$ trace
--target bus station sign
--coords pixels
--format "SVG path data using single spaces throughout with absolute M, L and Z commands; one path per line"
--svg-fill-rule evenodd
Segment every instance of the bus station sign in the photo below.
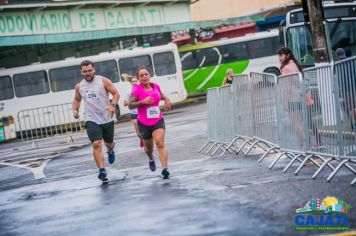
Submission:
M 169 24 L 188 22 L 190 21 L 189 5 L 185 4 L 173 4 L 171 5 L 157 5 L 126 7 L 98 8 L 75 9 L 63 10 L 30 11 L 4 12 L 0 12 L 0 36 L 16 36 L 25 35 L 48 34 L 69 33 L 91 31 L 117 29 L 138 27 L 155 26 Z

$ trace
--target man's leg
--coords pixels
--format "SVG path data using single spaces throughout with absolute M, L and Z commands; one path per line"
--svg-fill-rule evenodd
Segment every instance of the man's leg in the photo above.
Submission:
M 93 149 L 93 155 L 98 168 L 104 168 L 105 166 L 104 157 L 102 151 L 102 141 L 100 140 L 96 140 L 92 143 Z
M 104 158 L 102 151 L 102 143 L 103 131 L 101 126 L 93 122 L 89 121 L 85 124 L 87 131 L 87 133 L 89 138 L 92 143 L 93 153 L 94 159 L 98 168 L 99 168 L 99 173 L 98 178 L 102 180 L 103 181 L 107 180 L 107 174 L 105 169 L 105 165 Z
M 107 148 L 108 158 L 110 164 L 113 164 L 115 160 L 115 151 L 114 153 L 115 142 L 113 141 L 114 137 L 114 122 L 110 122 L 106 124 L 104 124 L 102 125 L 103 129 L 103 139 Z

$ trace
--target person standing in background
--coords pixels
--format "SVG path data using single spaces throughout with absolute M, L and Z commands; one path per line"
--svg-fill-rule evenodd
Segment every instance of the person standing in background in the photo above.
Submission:
M 222 86 L 230 84 L 232 84 L 233 78 L 233 70 L 231 69 L 227 69 L 226 74 L 227 74 L 225 78 L 223 79 Z
M 135 130 L 137 135 L 140 140 L 140 142 L 139 144 L 142 149 L 144 146 L 143 140 L 140 134 L 137 123 L 137 117 L 138 113 L 137 108 L 133 109 L 130 109 L 130 120 Z M 131 86 L 133 87 L 138 84 L 138 79 L 135 77 L 130 76 L 126 74 L 124 74 L 121 76 L 125 79 L 123 80 L 130 82 Z M 131 89 L 125 96 L 124 102 L 124 106 L 128 106 L 131 94 Z

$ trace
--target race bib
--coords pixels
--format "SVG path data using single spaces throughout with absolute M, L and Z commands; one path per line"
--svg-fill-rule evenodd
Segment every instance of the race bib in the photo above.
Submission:
M 160 114 L 160 110 L 158 106 L 153 106 L 155 107 L 149 107 L 147 110 L 147 118 L 151 119 L 154 118 L 159 118 Z
M 89 89 L 85 91 L 86 93 L 86 98 L 89 100 L 96 101 L 100 100 L 99 99 L 94 89 Z

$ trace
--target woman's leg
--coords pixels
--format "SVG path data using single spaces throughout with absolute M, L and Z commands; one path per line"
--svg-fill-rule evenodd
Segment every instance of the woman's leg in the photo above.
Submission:
M 131 122 L 135 129 L 137 135 L 141 140 L 141 137 L 137 123 L 137 119 L 132 119 Z
M 153 139 L 149 139 L 147 140 L 143 140 L 145 148 L 145 152 L 147 156 L 148 156 L 150 160 L 151 160 L 155 159 L 153 157 Z
M 143 148 L 144 148 L 144 144 L 143 139 L 140 133 L 138 126 L 137 119 L 132 119 L 131 122 L 135 129 L 137 135 L 140 140 L 140 147 Z

